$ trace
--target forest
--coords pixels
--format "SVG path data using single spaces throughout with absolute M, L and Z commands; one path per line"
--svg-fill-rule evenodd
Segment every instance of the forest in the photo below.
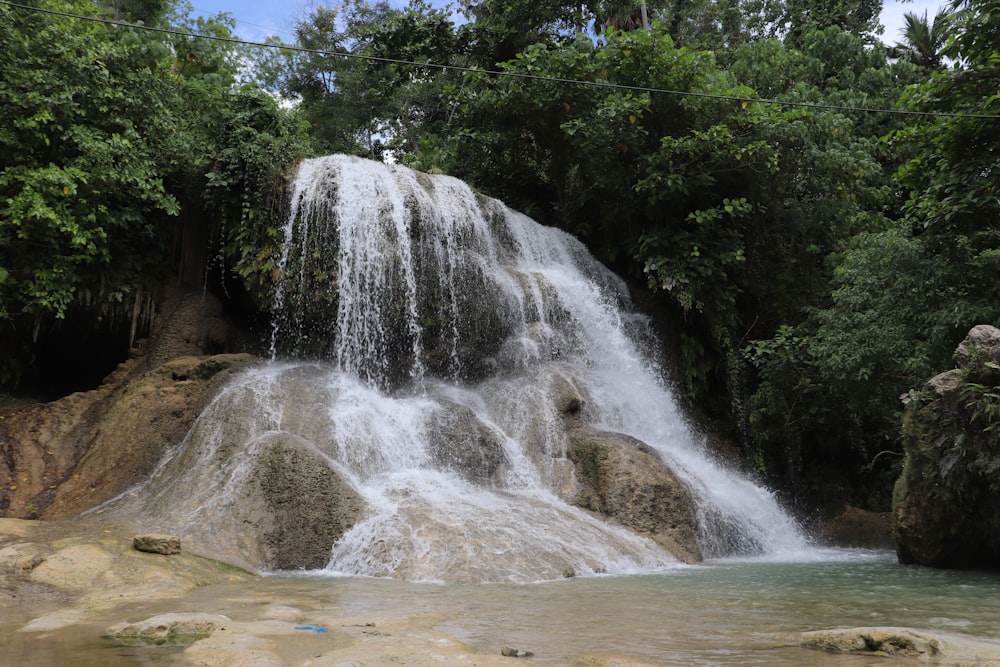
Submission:
M 694 415 L 733 442 L 744 467 L 805 508 L 836 501 L 884 512 L 901 465 L 900 419 L 905 401 L 932 375 L 952 367 L 951 354 L 973 325 L 1000 324 L 1000 0 L 954 0 L 933 16 L 911 14 L 894 47 L 879 40 L 880 0 L 692 0 L 606 1 L 464 0 L 444 9 L 414 0 L 401 10 L 384 1 L 342 0 L 301 15 L 292 42 L 241 43 L 230 15 L 196 19 L 187 0 L 3 0 L 0 9 L 0 395 L 51 398 L 96 384 L 147 330 L 162 285 L 178 280 L 218 293 L 253 325 L 266 320 L 288 174 L 302 157 L 343 152 L 461 178 L 483 193 L 576 236 L 672 320 L 671 356 L 678 391 Z

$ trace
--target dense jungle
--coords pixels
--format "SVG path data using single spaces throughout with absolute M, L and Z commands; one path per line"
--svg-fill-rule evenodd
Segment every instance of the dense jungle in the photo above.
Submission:
M 685 406 L 751 472 L 804 514 L 846 504 L 886 512 L 903 462 L 902 412 L 928 378 L 953 366 L 952 353 L 973 325 L 1000 323 L 1000 1 L 954 0 L 933 17 L 912 14 L 894 47 L 880 40 L 879 0 L 466 1 L 444 9 L 416 0 L 400 10 L 383 1 L 344 0 L 310 10 L 296 23 L 294 43 L 247 44 L 234 39 L 231 15 L 195 19 L 189 2 L 168 0 L 24 0 L 0 3 L 0 402 L 49 400 L 98 385 L 147 333 L 167 285 L 180 284 L 214 293 L 249 331 L 267 332 L 290 172 L 302 158 L 342 152 L 458 177 L 482 193 L 579 238 L 600 260 L 631 282 L 636 300 L 664 320 L 674 381 Z M 985 385 L 977 393 L 984 432 L 1000 424 L 1000 391 Z M 1000 454 L 976 463 L 995 481 Z

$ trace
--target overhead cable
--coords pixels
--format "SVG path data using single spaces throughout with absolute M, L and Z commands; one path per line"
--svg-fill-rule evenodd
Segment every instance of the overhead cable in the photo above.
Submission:
M 383 57 L 356 53 L 305 48 L 299 46 L 242 40 L 237 38 L 195 33 L 82 15 L 19 4 L 8 0 L 0 0 L 0 4 L 19 9 L 79 20 L 194 39 L 203 39 L 243 46 L 288 50 L 301 53 L 389 64 L 424 67 L 446 71 L 523 79 L 544 82 L 594 87 L 652 94 L 702 98 L 740 102 L 745 108 L 749 103 L 824 110 L 933 117 L 999 120 L 1000 115 L 860 107 L 769 99 L 691 91 L 684 91 L 653 87 L 559 77 L 504 70 L 494 70 L 472 67 Z

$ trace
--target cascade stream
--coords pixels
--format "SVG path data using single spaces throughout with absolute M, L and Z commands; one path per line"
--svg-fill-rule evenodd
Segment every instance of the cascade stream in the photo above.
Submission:
M 204 411 L 185 440 L 163 460 L 149 481 L 101 507 L 99 514 L 127 516 L 163 530 L 182 531 L 193 543 L 225 553 L 222 542 L 242 544 L 246 490 L 275 441 L 313 453 L 351 488 L 364 508 L 332 545 L 327 572 L 443 581 L 537 581 L 575 574 L 653 571 L 674 566 L 678 561 L 657 543 L 564 501 L 574 472 L 566 457 L 565 406 L 569 395 L 580 419 L 601 430 L 625 434 L 648 444 L 690 488 L 695 502 L 697 541 L 705 557 L 793 558 L 809 549 L 806 538 L 769 492 L 713 458 L 680 413 L 655 356 L 655 338 L 646 317 L 633 310 L 624 282 L 596 261 L 576 239 L 477 194 L 459 180 L 346 156 L 330 156 L 304 161 L 298 172 L 277 263 L 282 279 L 275 296 L 271 362 L 238 375 Z M 317 497 L 306 488 L 298 501 L 304 507 Z

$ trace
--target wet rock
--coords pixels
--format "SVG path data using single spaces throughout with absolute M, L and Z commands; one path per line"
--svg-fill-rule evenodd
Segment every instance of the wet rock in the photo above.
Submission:
M 327 565 L 333 543 L 357 521 L 364 508 L 364 501 L 319 452 L 306 441 L 290 434 L 272 434 L 262 443 L 266 450 L 258 459 L 253 477 L 254 481 L 245 491 L 246 501 L 241 504 L 239 522 L 257 534 L 256 540 L 262 552 L 263 561 L 255 565 L 264 569 L 316 569 Z
M 65 602 L 57 608 L 46 607 L 44 614 L 33 619 L 21 628 L 21 632 L 52 632 L 80 622 L 95 610 L 104 610 L 126 603 L 180 597 L 201 586 L 217 583 L 245 581 L 253 575 L 228 565 L 189 553 L 163 558 L 136 551 L 132 544 L 133 531 L 126 527 L 105 522 L 71 521 L 19 521 L 0 518 L 0 596 L 9 593 L 19 605 L 29 601 L 59 600 Z M 39 561 L 34 567 L 18 567 Z
M 935 376 L 919 391 L 909 392 L 903 420 L 904 469 L 893 491 L 893 532 L 899 561 L 940 567 L 1000 569 L 1000 491 L 996 483 L 996 470 L 1000 462 L 1000 435 L 995 416 L 995 397 L 1000 385 L 1000 328 L 982 325 L 974 328 L 958 348 L 954 358 L 963 366 Z
M 11 482 L 0 487 L 0 512 L 8 517 L 57 519 L 74 516 L 101 503 L 148 476 L 167 448 L 181 441 L 226 374 L 256 362 L 252 355 L 219 355 L 215 357 L 185 357 L 171 361 L 149 372 L 141 373 L 142 357 L 123 364 L 101 387 L 89 392 L 77 393 L 49 403 L 27 405 L 0 418 L 0 439 L 8 455 L 0 457 L 0 478 Z M 180 374 L 190 379 L 183 381 L 173 379 Z
M 1000 664 L 1000 642 L 976 639 L 958 634 L 896 627 L 864 627 L 815 631 L 802 633 L 800 646 L 836 653 L 852 653 L 911 658 L 925 660 L 938 664 L 958 665 L 963 664 L 976 664 L 993 665 Z
M 181 542 L 179 537 L 171 535 L 155 534 L 137 535 L 133 541 L 133 546 L 136 550 L 149 553 L 155 553 L 165 555 L 173 555 L 181 553 Z
M 886 512 L 873 512 L 850 506 L 846 506 L 834 516 L 822 524 L 820 528 L 822 537 L 826 542 L 839 547 L 877 549 L 893 549 L 895 545 L 892 536 L 891 514 Z
M 702 560 L 697 540 L 693 497 L 687 485 L 676 476 L 651 447 L 630 436 L 579 426 L 569 431 L 568 458 L 574 463 L 577 487 L 571 501 L 581 507 L 612 517 L 625 526 L 656 541 L 683 562 L 696 562 Z
M 501 655 L 506 657 L 523 658 L 531 657 L 535 654 L 533 652 L 519 649 L 507 646 L 503 646 L 501 649 Z
M 120 623 L 110 628 L 107 633 L 109 637 L 130 645 L 141 644 L 160 646 L 185 646 L 208 637 L 217 630 L 231 623 L 231 619 L 222 615 L 194 613 L 166 613 L 133 623 Z
M 436 466 L 455 472 L 470 482 L 482 484 L 498 483 L 509 466 L 501 439 L 502 434 L 484 424 L 470 408 L 440 398 L 438 402 L 442 409 L 435 412 L 428 420 L 428 444 L 430 456 Z

